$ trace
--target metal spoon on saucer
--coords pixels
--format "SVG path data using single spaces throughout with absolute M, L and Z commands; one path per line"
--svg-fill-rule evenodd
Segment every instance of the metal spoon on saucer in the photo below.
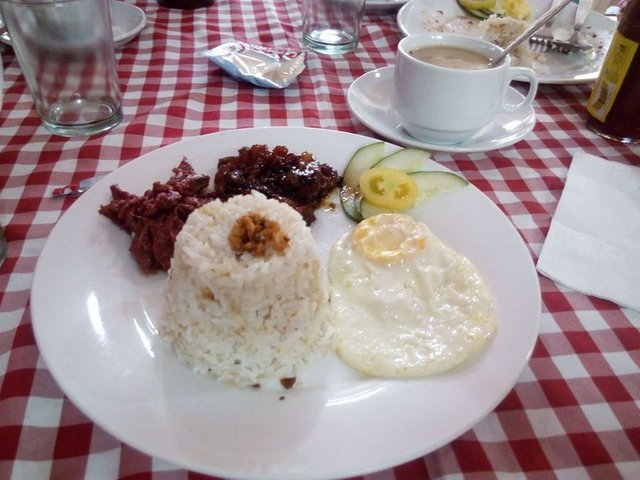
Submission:
M 496 66 L 510 53 L 523 42 L 527 40 L 541 27 L 550 19 L 557 15 L 566 5 L 573 0 L 561 0 L 546 12 L 528 26 L 529 27 L 517 37 L 504 49 L 502 53 L 489 61 L 489 66 Z

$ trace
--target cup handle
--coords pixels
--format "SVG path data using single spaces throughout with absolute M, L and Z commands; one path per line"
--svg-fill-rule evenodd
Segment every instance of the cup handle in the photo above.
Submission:
M 505 96 L 502 103 L 502 111 L 507 112 L 516 112 L 529 107 L 532 103 L 536 95 L 538 87 L 538 80 L 535 73 L 532 69 L 525 67 L 509 67 L 505 81 L 507 87 L 515 80 L 521 80 L 523 77 L 529 80 L 529 88 L 526 96 L 524 100 L 517 104 L 506 103 L 506 96 L 507 88 L 505 88 Z

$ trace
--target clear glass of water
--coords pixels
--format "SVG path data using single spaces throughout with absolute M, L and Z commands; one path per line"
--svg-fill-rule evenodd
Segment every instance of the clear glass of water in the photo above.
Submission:
M 13 48 L 34 100 L 36 109 L 46 128 L 56 134 L 69 136 L 98 134 L 112 128 L 122 120 L 121 95 L 117 72 L 110 16 L 110 0 L 0 0 L 0 12 L 9 34 Z
M 303 28 L 303 41 L 314 51 L 327 54 L 339 54 L 353 51 L 358 45 L 361 21 L 366 0 L 302 0 Z

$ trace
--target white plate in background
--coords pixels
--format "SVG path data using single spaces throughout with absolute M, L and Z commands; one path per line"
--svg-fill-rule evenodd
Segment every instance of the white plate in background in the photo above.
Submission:
M 130 41 L 142 31 L 146 24 L 146 16 L 143 10 L 135 5 L 116 0 L 112 0 L 111 5 L 112 28 L 114 39 L 114 44 L 116 48 L 120 48 Z
M 589 58 L 574 54 L 567 55 L 559 53 L 550 53 L 545 56 L 547 62 L 535 61 L 532 67 L 537 74 L 539 82 L 545 84 L 576 84 L 592 82 L 597 78 L 612 36 L 617 26 L 615 21 L 599 13 L 591 11 L 588 15 L 584 25 L 585 33 L 597 32 L 598 38 L 598 43 L 602 48 L 596 50 L 595 55 Z M 397 21 L 400 29 L 404 35 L 408 35 L 432 31 L 424 21 L 434 15 L 441 15 L 445 18 L 465 15 L 455 0 L 412 0 L 401 8 L 397 15 Z M 570 3 L 560 12 L 554 25 L 560 34 L 569 32 L 575 12 L 576 7 L 575 3 Z M 534 19 L 550 8 L 551 0 L 531 0 L 530 3 Z
M 112 31 L 114 39 L 114 46 L 116 49 L 120 48 L 137 36 L 146 25 L 146 16 L 143 10 L 136 6 L 122 1 L 111 0 L 111 11 Z M 5 30 L 0 37 L 0 41 L 11 46 L 11 40 L 9 34 Z M 0 17 L 0 29 L 5 27 Z

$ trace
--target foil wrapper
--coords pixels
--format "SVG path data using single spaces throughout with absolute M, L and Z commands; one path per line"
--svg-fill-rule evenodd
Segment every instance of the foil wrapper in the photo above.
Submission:
M 203 52 L 202 54 L 235 78 L 261 87 L 272 88 L 284 88 L 291 84 L 305 68 L 305 52 L 301 51 L 277 49 L 241 42 L 229 42 Z

